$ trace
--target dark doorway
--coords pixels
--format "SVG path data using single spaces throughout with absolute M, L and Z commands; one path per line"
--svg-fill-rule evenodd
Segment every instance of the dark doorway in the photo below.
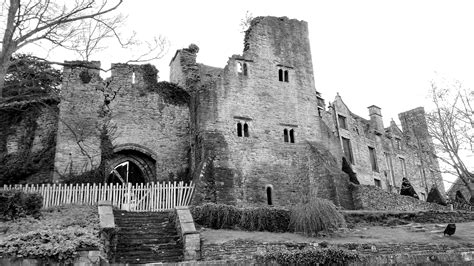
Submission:
M 144 183 L 145 179 L 142 172 L 138 166 L 134 163 L 130 161 L 124 161 L 124 162 L 117 164 L 112 170 L 109 174 L 108 181 L 110 183 L 130 183 L 134 184 L 139 183 Z

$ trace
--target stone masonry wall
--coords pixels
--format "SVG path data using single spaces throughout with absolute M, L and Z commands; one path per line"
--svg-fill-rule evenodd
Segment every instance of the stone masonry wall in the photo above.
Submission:
M 100 145 L 99 120 L 98 116 L 99 108 L 104 102 L 104 96 L 101 91 L 97 89 L 102 81 L 99 75 L 99 70 L 92 67 L 100 67 L 100 62 L 90 62 L 90 68 L 72 67 L 65 67 L 63 71 L 63 81 L 60 95 L 61 101 L 59 105 L 59 117 L 55 161 L 55 167 L 54 180 L 62 180 L 66 174 L 77 174 L 91 170 L 99 165 L 101 156 Z M 88 71 L 91 80 L 86 83 L 82 81 L 80 74 Z M 68 62 L 73 64 L 77 62 Z
M 138 146 L 149 151 L 156 165 L 156 180 L 167 180 L 170 175 L 175 175 L 179 172 L 183 172 L 188 166 L 189 132 L 189 110 L 188 105 L 174 105 L 166 103 L 163 98 L 157 93 L 147 90 L 147 85 L 143 79 L 143 69 L 139 66 L 114 64 L 111 79 L 114 88 L 120 88 L 115 99 L 109 105 L 112 115 L 111 121 L 117 128 L 113 143 L 115 147 L 121 147 L 130 149 L 134 146 Z M 136 78 L 133 84 L 132 75 Z
M 375 186 L 367 185 L 352 185 L 353 197 L 355 209 L 374 210 L 401 211 L 410 211 L 433 210 L 447 210 L 447 207 L 433 203 L 427 202 L 410 197 L 388 192 Z
M 79 75 L 85 70 L 81 68 L 64 68 L 63 88 L 61 93 L 60 118 L 55 165 L 58 179 L 67 174 L 78 174 L 97 167 L 100 163 L 101 154 L 100 145 L 100 127 L 108 120 L 111 131 L 109 137 L 114 147 L 114 152 L 119 154 L 111 159 L 110 163 L 118 164 L 127 159 L 127 153 L 131 154 L 130 160 L 146 162 L 147 167 L 152 167 L 152 178 L 145 181 L 166 180 L 171 176 L 176 177 L 178 173 L 186 173 L 188 166 L 189 140 L 189 109 L 187 104 L 173 104 L 166 102 L 162 95 L 152 90 L 160 88 L 151 88 L 144 78 L 144 66 L 121 64 L 113 64 L 111 77 L 105 81 L 100 78 L 97 70 L 87 69 L 92 75 L 91 82 L 85 83 Z M 106 171 L 112 169 L 115 165 L 106 165 Z
M 37 183 L 50 182 L 52 179 L 54 159 L 55 143 L 58 115 L 57 100 L 48 97 L 15 102 L 0 105 L 0 184 L 23 183 Z
M 195 56 L 188 48 L 179 51 L 171 63 L 171 80 L 179 84 L 186 84 L 186 89 L 194 93 L 195 102 L 191 112 L 195 111 L 196 117 L 193 126 L 196 137 L 193 143 L 195 166 L 208 154 L 213 155 L 213 168 L 218 201 L 240 205 L 268 203 L 266 190 L 271 188 L 273 205 L 290 205 L 300 200 L 312 190 L 317 191 L 320 196 L 326 198 L 336 198 L 334 184 L 331 189 L 324 187 L 323 183 L 333 183 L 333 174 L 341 175 L 337 161 L 332 166 L 330 171 L 318 165 L 315 153 L 306 142 L 325 141 L 329 146 L 320 145 L 316 149 L 325 153 L 330 145 L 336 147 L 332 133 L 325 131 L 325 135 L 321 136 L 322 126 L 317 110 L 311 56 L 306 22 L 284 18 L 267 17 L 255 19 L 246 35 L 246 45 L 243 55 L 233 55 L 223 70 L 195 63 Z M 284 129 L 293 131 L 294 143 L 284 141 Z M 243 128 L 248 126 L 248 136 L 238 136 L 237 129 L 238 122 Z M 279 80 L 279 70 L 288 75 L 288 80 Z M 341 200 L 345 203 L 349 200 Z
M 402 123 L 405 127 L 403 132 L 392 122 L 390 126 L 381 132 L 377 127 L 383 128 L 382 122 L 367 120 L 352 113 L 338 94 L 330 111 L 326 116 L 333 117 L 334 122 L 339 115 L 345 117 L 346 128 L 338 122 L 331 124 L 341 137 L 349 140 L 354 160 L 352 167 L 357 176 L 360 183 L 370 185 L 379 183 L 380 187 L 388 191 L 399 192 L 403 176 L 408 179 L 421 199 L 425 200 L 431 187 L 436 186 L 443 194 L 444 188 L 440 177 L 438 164 L 431 151 L 433 147 L 427 132 L 424 111 L 419 108 L 400 114 L 401 120 L 406 122 Z M 369 147 L 374 149 L 376 157 L 376 171 L 372 167 L 369 151 Z M 417 124 L 418 139 L 414 137 L 412 127 L 408 125 L 406 121 L 411 121 L 411 124 Z M 403 159 L 406 171 L 403 170 L 402 161 Z M 422 126 L 424 122 L 425 130 Z

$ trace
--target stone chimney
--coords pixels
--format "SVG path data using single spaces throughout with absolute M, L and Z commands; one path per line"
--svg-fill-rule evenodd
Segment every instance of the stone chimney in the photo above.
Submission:
M 382 120 L 381 108 L 377 107 L 379 106 L 372 105 L 368 107 L 370 119 L 373 125 L 375 130 L 379 133 L 383 133 L 384 131 L 383 118 Z

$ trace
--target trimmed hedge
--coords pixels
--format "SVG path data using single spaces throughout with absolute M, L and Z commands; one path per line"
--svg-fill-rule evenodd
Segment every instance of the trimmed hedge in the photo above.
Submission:
M 192 207 L 191 210 L 194 221 L 198 224 L 205 227 L 216 229 L 230 229 L 234 228 L 251 231 L 289 232 L 290 216 L 290 212 L 286 209 L 270 207 L 254 207 L 238 208 L 234 206 L 221 204 L 207 203 L 203 205 Z
M 20 190 L 0 190 L 0 219 L 11 220 L 28 215 L 38 218 L 41 214 L 40 210 L 43 203 L 43 199 L 41 195 L 36 193 L 27 193 Z
M 277 248 L 268 250 L 262 254 L 257 254 L 255 257 L 258 264 L 274 264 L 276 263 L 280 265 L 345 265 L 352 261 L 358 260 L 359 256 L 357 252 L 335 247 L 324 248 L 310 247 L 306 247 L 302 249 Z

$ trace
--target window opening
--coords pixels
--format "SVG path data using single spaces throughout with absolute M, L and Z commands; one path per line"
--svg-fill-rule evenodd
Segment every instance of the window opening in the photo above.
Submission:
M 267 204 L 269 205 L 273 205 L 272 198 L 272 187 L 268 186 L 267 186 L 266 190 L 267 198 Z
M 346 138 L 342 137 L 343 151 L 347 159 L 353 164 L 354 164 L 354 160 L 352 152 L 350 140 Z
M 280 68 L 278 72 L 279 76 L 279 81 L 283 81 L 283 70 L 281 69 Z
M 393 167 L 391 158 L 389 153 L 385 152 L 384 154 L 385 158 L 386 169 L 387 169 L 389 177 L 391 178 L 392 184 L 394 187 L 395 185 L 395 179 L 393 173 Z
M 248 75 L 248 71 L 247 64 L 245 63 L 243 63 L 243 75 L 246 76 Z
M 241 62 L 237 62 L 237 71 L 238 73 L 242 73 L 243 69 L 242 64 Z
M 421 192 L 420 194 L 421 198 L 421 200 L 426 201 L 426 198 L 425 193 Z
M 399 158 L 400 165 L 402 172 L 402 176 L 405 177 L 406 177 L 406 168 L 405 159 L 403 158 Z
M 285 82 L 289 82 L 289 74 L 287 70 L 285 70 L 284 73 L 284 80 Z
M 289 141 L 288 136 L 288 130 L 286 129 L 284 129 L 284 142 L 288 142 Z
M 381 187 L 381 181 L 378 179 L 374 179 L 374 182 L 375 186 L 382 188 Z
M 369 151 L 370 161 L 371 161 L 372 171 L 378 172 L 378 168 L 376 154 L 375 149 L 371 147 L 368 147 Z
M 247 123 L 244 123 L 243 132 L 244 130 L 244 137 L 249 137 L 248 123 L 247 125 Z
M 395 139 L 396 144 L 396 148 L 399 150 L 401 150 L 401 143 L 400 139 Z
M 136 82 L 136 76 L 135 72 L 132 72 L 132 84 L 135 84 Z
M 238 137 L 242 137 L 242 125 L 239 121 L 239 123 L 237 123 L 237 135 Z
M 294 143 L 295 142 L 294 139 L 294 130 L 292 129 L 289 131 L 290 143 Z
M 339 127 L 343 129 L 347 129 L 346 117 L 341 115 L 338 115 L 338 117 Z

